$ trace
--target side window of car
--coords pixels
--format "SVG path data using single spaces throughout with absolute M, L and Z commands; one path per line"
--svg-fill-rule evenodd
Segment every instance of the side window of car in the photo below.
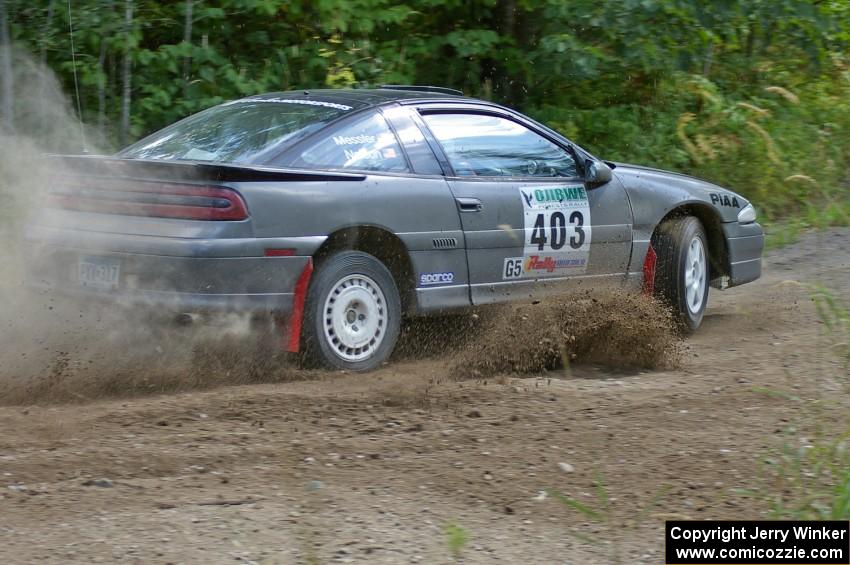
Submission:
M 443 148 L 457 176 L 514 177 L 578 177 L 575 160 L 569 152 L 519 123 L 500 117 L 487 114 L 449 113 L 423 114 L 423 119 Z
M 346 169 L 385 172 L 408 172 L 408 166 L 395 135 L 381 115 L 374 113 L 339 129 L 305 149 L 293 162 L 293 167 Z

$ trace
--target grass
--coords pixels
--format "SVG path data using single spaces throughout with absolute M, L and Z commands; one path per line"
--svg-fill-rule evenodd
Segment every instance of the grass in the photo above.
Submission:
M 451 554 L 455 559 L 459 559 L 462 551 L 469 541 L 470 535 L 467 530 L 455 522 L 452 521 L 447 523 L 444 527 L 444 534 L 447 546 Z
M 799 220 L 789 220 L 781 222 L 770 223 L 763 226 L 765 229 L 765 246 L 766 250 L 778 249 L 796 242 L 804 231 L 811 228 L 809 225 Z
M 593 507 L 558 491 L 551 490 L 546 491 L 565 506 L 604 529 L 611 543 L 607 544 L 609 549 L 608 561 L 615 565 L 623 563 L 623 540 L 627 538 L 626 534 L 641 526 L 651 511 L 662 501 L 670 487 L 663 486 L 636 512 L 625 518 L 620 517 L 601 475 L 598 471 L 594 480 L 596 501 Z M 582 542 L 592 545 L 598 545 L 600 540 L 583 534 L 573 529 L 571 534 Z
M 795 395 L 786 396 L 782 391 L 754 390 L 768 395 L 795 401 L 799 406 L 798 425 L 790 425 L 783 431 L 783 443 L 763 461 L 759 484 L 756 488 L 739 490 L 739 494 L 765 504 L 771 519 L 826 520 L 850 520 L 850 428 L 846 427 L 843 433 L 835 434 L 835 417 L 825 412 L 825 408 L 836 405 L 840 413 L 845 413 L 847 396 L 832 394 L 828 400 L 805 401 Z M 843 385 L 845 394 L 850 393 L 850 310 L 845 300 L 836 296 L 834 292 L 821 285 L 810 285 L 809 292 L 819 318 L 823 325 L 826 339 L 831 343 L 830 350 L 844 362 L 834 377 Z M 804 436 L 800 431 L 803 425 L 808 430 Z
M 769 519 L 820 520 L 850 520 L 850 454 L 848 450 L 849 430 L 835 437 L 830 437 L 816 429 L 814 438 L 803 437 L 796 428 L 792 426 L 786 430 L 783 444 L 763 462 L 758 486 L 751 489 L 741 489 L 737 492 L 744 497 L 762 504 L 766 507 Z
M 850 309 L 845 301 L 835 296 L 833 292 L 821 285 L 815 285 L 810 293 L 820 320 L 824 324 L 827 335 L 833 342 L 830 348 L 844 359 L 844 377 L 850 377 Z M 844 379 L 847 392 L 850 392 L 850 379 Z
M 767 250 L 776 249 L 796 242 L 802 233 L 811 230 L 820 230 L 835 226 L 850 226 L 850 198 L 846 194 L 834 197 L 824 198 L 820 205 L 809 204 L 799 216 L 785 217 L 778 220 L 762 222 L 765 229 Z

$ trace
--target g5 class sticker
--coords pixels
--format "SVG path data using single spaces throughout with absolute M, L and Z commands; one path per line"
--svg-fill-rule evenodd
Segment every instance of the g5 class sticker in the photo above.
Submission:
M 591 240 L 590 206 L 584 185 L 540 188 L 520 188 L 519 193 L 523 203 L 525 236 L 523 257 L 505 259 L 503 269 L 503 279 L 536 278 L 550 276 L 566 276 L 585 272 Z

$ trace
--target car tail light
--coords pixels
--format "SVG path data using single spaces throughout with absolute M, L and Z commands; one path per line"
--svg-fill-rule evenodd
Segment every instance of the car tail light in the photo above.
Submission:
M 264 250 L 264 255 L 267 257 L 290 257 L 296 255 L 296 249 L 292 248 L 268 248 Z
M 48 196 L 48 206 L 79 211 L 126 215 L 197 220 L 228 221 L 240 221 L 248 218 L 247 206 L 242 198 L 236 191 L 229 188 L 184 184 L 173 184 L 135 182 L 131 183 L 110 183 L 108 188 L 73 186 L 63 186 L 50 192 Z

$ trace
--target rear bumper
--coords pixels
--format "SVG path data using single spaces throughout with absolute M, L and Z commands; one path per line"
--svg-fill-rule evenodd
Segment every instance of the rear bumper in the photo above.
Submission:
M 287 313 L 292 310 L 298 280 L 311 261 L 310 256 L 276 257 L 178 257 L 146 254 L 96 251 L 50 245 L 29 244 L 28 283 L 37 290 L 89 298 L 130 306 L 144 305 L 183 312 L 224 311 L 258 311 Z M 120 266 L 116 283 L 107 287 L 87 287 L 80 278 L 79 262 L 91 256 L 108 260 Z
M 761 276 L 762 266 L 762 255 L 764 248 L 764 233 L 762 228 L 758 223 L 740 224 L 736 222 L 731 222 L 722 225 L 727 244 L 729 264 L 729 286 L 735 286 L 755 280 Z
M 199 237 L 198 233 L 184 230 L 183 237 L 87 231 L 78 216 L 74 216 L 75 226 L 63 228 L 38 224 L 29 226 L 26 236 L 29 284 L 36 289 L 129 305 L 149 305 L 184 312 L 207 311 L 261 311 L 287 313 L 292 309 L 298 280 L 311 260 L 311 256 L 326 238 L 322 236 L 264 238 L 242 237 L 235 238 Z M 80 260 L 87 257 L 99 258 L 120 266 L 118 281 L 107 288 L 87 288 L 80 279 Z M 264 256 L 269 249 L 286 250 L 291 256 Z M 127 218 L 127 222 L 145 222 L 144 218 Z

